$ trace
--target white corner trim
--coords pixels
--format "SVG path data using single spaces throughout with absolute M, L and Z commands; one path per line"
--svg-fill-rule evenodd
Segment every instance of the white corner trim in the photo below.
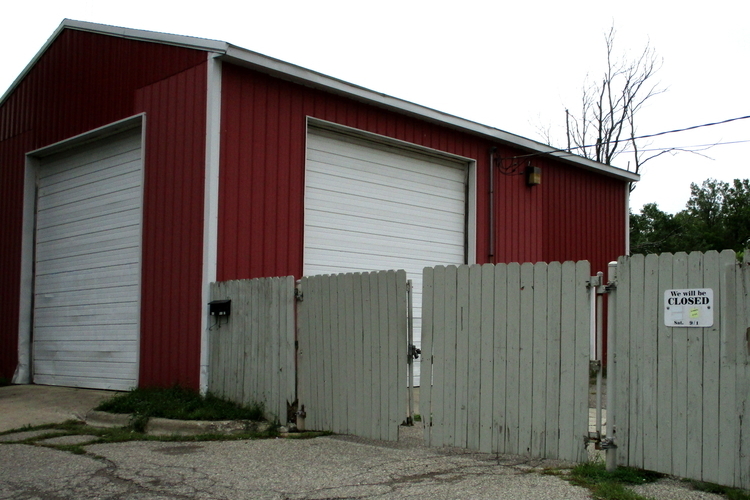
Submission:
M 210 284 L 216 280 L 217 272 L 219 196 L 219 178 L 220 160 L 222 63 L 212 54 L 208 54 L 208 61 L 206 127 L 206 155 L 205 164 L 203 258 L 202 300 L 203 312 L 201 316 L 201 340 L 199 384 L 200 392 L 205 394 L 208 390 L 209 352 L 209 344 L 208 331 L 209 319 L 207 305 L 210 299 Z
M 467 264 L 472 265 L 477 263 L 477 245 L 476 241 L 477 235 L 477 159 L 468 160 L 468 175 L 467 184 L 468 188 L 467 197 L 467 252 Z
M 624 255 L 629 256 L 630 254 L 630 193 L 631 183 L 626 183 L 625 186 L 625 244 Z
M 30 384 L 32 371 L 32 325 L 33 305 L 34 251 L 35 216 L 36 208 L 38 158 L 26 155 L 24 181 L 21 255 L 21 272 L 19 302 L 18 363 L 12 380 L 13 384 Z

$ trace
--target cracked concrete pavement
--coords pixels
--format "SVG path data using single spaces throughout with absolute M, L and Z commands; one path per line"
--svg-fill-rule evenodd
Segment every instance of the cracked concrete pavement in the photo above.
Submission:
M 49 431 L 23 431 L 22 426 L 80 419 L 103 398 L 113 394 L 108 392 L 41 386 L 0 387 L 0 430 L 21 429 L 0 437 L 0 499 L 56 500 L 69 499 L 165 500 L 186 499 L 256 499 L 290 500 L 438 498 L 443 499 L 512 499 L 516 500 L 589 499 L 589 491 L 571 485 L 559 477 L 539 473 L 545 468 L 572 465 L 553 461 L 530 461 L 522 457 L 484 454 L 455 449 L 424 447 L 420 427 L 400 427 L 401 439 L 395 443 L 369 440 L 352 436 L 332 436 L 308 440 L 280 439 L 248 441 L 180 442 L 138 441 L 114 444 L 86 444 L 87 436 L 44 437 Z M 642 494 L 660 500 L 722 500 L 719 496 L 691 490 L 679 480 L 666 478 L 658 482 L 633 488 Z M 77 455 L 50 446 L 79 443 L 85 447 L 86 455 Z M 26 438 L 38 440 L 33 444 L 19 444 Z
M 343 436 L 332 436 L 307 440 L 291 439 L 209 442 L 135 442 L 89 445 L 85 456 L 43 447 L 5 443 L 0 449 L 0 498 L 29 499 L 106 498 L 121 499 L 238 499 L 283 500 L 451 498 L 535 500 L 550 499 L 590 499 L 586 490 L 572 485 L 555 476 L 529 473 L 542 467 L 560 465 L 550 461 L 526 461 L 517 457 L 497 456 L 450 449 L 430 449 L 405 442 L 386 443 Z M 406 433 L 416 433 L 419 429 L 406 429 Z

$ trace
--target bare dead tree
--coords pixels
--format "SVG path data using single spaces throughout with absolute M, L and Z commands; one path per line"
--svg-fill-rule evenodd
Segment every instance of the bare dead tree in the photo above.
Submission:
M 606 52 L 606 68 L 600 79 L 584 85 L 579 114 L 575 114 L 566 109 L 566 128 L 568 148 L 587 158 L 609 165 L 621 154 L 627 151 L 632 155 L 627 167 L 631 171 L 638 173 L 646 162 L 666 152 L 666 150 L 651 154 L 638 147 L 636 130 L 638 114 L 648 100 L 664 91 L 654 79 L 663 63 L 649 43 L 635 59 L 615 58 L 615 30 L 613 26 L 605 36 Z

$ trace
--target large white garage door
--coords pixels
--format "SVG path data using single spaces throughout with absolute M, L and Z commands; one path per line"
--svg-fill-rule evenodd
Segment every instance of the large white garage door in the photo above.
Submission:
M 66 386 L 123 390 L 136 386 L 138 371 L 142 190 L 141 128 L 139 127 L 42 159 L 38 168 L 33 333 L 33 370 L 35 383 Z
M 306 168 L 304 275 L 395 269 L 404 269 L 414 285 L 415 344 L 420 345 L 422 274 L 425 266 L 466 264 L 467 188 L 468 166 L 466 162 L 381 144 L 323 130 L 309 129 Z M 415 373 L 419 384 L 417 364 Z

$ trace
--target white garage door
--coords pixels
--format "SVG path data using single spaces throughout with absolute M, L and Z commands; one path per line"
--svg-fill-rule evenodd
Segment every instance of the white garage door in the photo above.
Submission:
M 34 382 L 42 384 L 122 390 L 134 387 L 137 383 L 138 366 L 142 193 L 141 131 L 140 127 L 42 159 L 38 168 L 33 333 L 33 360 Z
M 466 264 L 467 188 L 468 166 L 465 162 L 385 145 L 328 131 L 312 129 L 308 135 L 306 174 L 304 275 L 310 275 L 394 269 L 405 269 L 414 286 L 415 345 L 420 345 L 422 275 L 424 266 Z M 417 364 L 415 373 L 419 384 Z

